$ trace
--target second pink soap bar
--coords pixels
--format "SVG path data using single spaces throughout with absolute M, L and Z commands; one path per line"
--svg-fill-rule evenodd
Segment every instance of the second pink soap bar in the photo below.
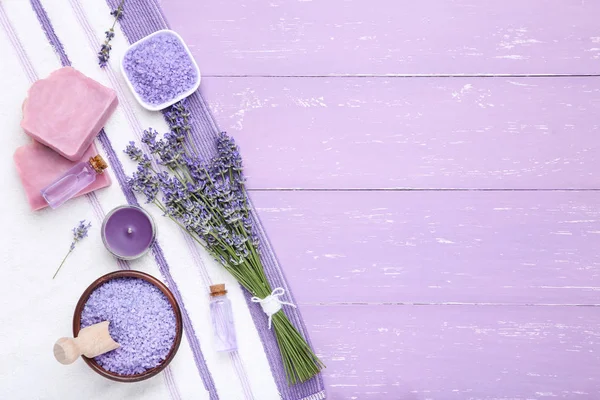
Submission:
M 23 104 L 23 118 L 21 122 L 21 126 L 27 134 L 37 141 L 44 144 L 71 161 L 79 161 L 113 112 L 118 103 L 115 91 L 104 86 L 71 67 L 65 67 L 51 73 L 49 77 L 35 82 L 29 90 L 27 98 Z
M 49 206 L 42 196 L 41 191 L 78 162 L 83 161 L 87 161 L 90 157 L 95 156 L 98 152 L 94 144 L 88 147 L 81 160 L 73 162 L 62 157 L 47 147 L 37 143 L 32 143 L 19 147 L 15 152 L 13 158 L 30 206 L 33 211 Z M 97 176 L 97 180 L 76 195 L 79 196 L 110 185 L 111 181 L 107 171 Z

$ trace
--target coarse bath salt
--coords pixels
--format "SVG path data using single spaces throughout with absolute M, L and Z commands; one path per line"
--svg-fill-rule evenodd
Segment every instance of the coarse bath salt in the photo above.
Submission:
M 84 306 L 81 316 L 81 329 L 105 320 L 110 322 L 109 331 L 112 338 L 120 344 L 119 348 L 93 358 L 105 370 L 122 375 L 132 375 L 142 373 L 157 366 L 166 359 L 175 340 L 176 334 L 176 319 L 175 314 L 170 303 L 162 291 L 151 283 L 139 278 L 115 278 L 101 285 L 93 291 Z
M 122 62 L 122 68 L 130 87 L 142 105 L 147 108 L 153 110 L 162 109 L 186 97 L 198 88 L 200 80 L 200 75 L 198 67 L 184 42 L 178 34 L 169 30 L 161 30 L 133 44 L 127 51 Z

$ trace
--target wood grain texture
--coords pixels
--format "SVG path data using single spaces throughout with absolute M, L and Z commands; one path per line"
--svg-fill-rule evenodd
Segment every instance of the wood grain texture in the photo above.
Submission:
M 202 89 L 222 129 L 234 134 L 242 149 L 251 188 L 468 188 L 527 189 L 600 188 L 600 161 L 597 138 L 600 131 L 598 119 L 589 117 L 600 112 L 600 78 L 573 78 L 397 78 L 393 79 L 309 78 L 204 78 Z
M 302 303 L 449 303 L 550 304 L 598 304 L 600 285 L 600 257 L 597 246 L 600 235 L 600 192 L 334 192 L 252 192 L 251 196 L 286 272 L 298 301 Z
M 596 1 L 534 0 L 525 1 L 429 0 L 414 1 L 404 0 L 227 0 L 215 2 L 195 2 L 187 0 L 163 1 L 166 15 L 172 26 L 188 42 L 205 75 L 272 75 L 391 74 L 597 74 L 600 55 L 600 31 L 596 20 L 600 10 L 600 3 Z
M 303 306 L 302 312 L 310 330 L 316 350 L 327 365 L 324 374 L 330 399 L 409 400 L 484 400 L 566 399 L 595 400 L 600 398 L 600 380 L 596 372 L 600 361 L 600 319 L 597 307 L 455 306 Z
M 242 148 L 254 202 L 289 279 L 316 348 L 328 366 L 324 373 L 329 398 L 336 400 L 542 400 L 548 398 L 597 400 L 600 396 L 598 292 L 600 288 L 600 260 L 596 250 L 600 230 L 599 205 L 598 114 L 600 106 L 600 81 L 598 75 L 600 44 L 599 1 L 349 0 L 228 0 L 210 3 L 173 0 L 162 3 L 171 25 L 189 43 L 204 75 L 201 89 L 222 129 L 232 132 Z M 416 191 L 393 191 L 372 189 L 420 189 Z M 544 75 L 535 78 L 497 75 Z

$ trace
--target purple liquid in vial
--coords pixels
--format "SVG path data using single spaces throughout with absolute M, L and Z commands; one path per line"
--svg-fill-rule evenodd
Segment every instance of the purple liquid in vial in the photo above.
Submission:
M 221 352 L 228 352 L 237 350 L 237 342 L 231 302 L 226 296 L 225 284 L 220 284 L 210 286 L 211 292 L 210 308 L 215 340 L 215 350 Z
M 72 167 L 47 187 L 41 191 L 43 197 L 51 208 L 55 209 L 62 205 L 63 203 L 72 198 L 78 193 L 96 180 L 98 174 L 101 174 L 108 166 L 101 157 L 98 155 L 85 162 L 81 162 Z

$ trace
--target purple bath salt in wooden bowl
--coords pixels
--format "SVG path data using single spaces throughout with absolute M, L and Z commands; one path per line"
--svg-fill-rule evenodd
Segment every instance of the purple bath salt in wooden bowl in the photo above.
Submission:
M 88 287 L 81 297 L 76 307 L 73 322 L 73 332 L 76 338 L 82 328 L 104 321 L 109 321 L 109 332 L 114 341 L 120 344 L 119 348 L 90 359 L 82 356 L 86 363 L 95 371 L 106 378 L 123 382 L 134 382 L 150 378 L 164 369 L 174 357 L 179 347 L 182 335 L 182 319 L 180 309 L 173 295 L 163 283 L 150 275 L 137 271 L 129 270 L 110 273 L 99 278 Z
M 200 84 L 201 77 L 199 68 L 186 44 L 176 32 L 169 30 L 160 30 L 136 42 L 129 47 L 124 56 L 121 63 L 121 68 L 128 85 L 138 102 L 145 108 L 152 111 L 161 110 L 187 97 L 197 90 Z

